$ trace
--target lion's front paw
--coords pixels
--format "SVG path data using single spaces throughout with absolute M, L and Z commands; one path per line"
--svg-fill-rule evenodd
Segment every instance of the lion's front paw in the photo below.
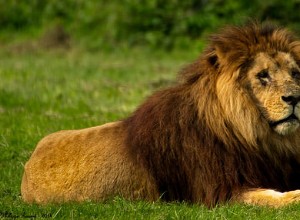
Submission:
M 295 191 L 290 191 L 283 193 L 283 199 L 282 203 L 285 204 L 293 203 L 295 202 L 299 202 L 300 200 L 300 190 L 293 190 Z
M 281 207 L 292 203 L 300 202 L 300 190 L 290 191 L 282 193 L 271 189 L 251 189 L 248 191 L 246 191 L 241 194 L 239 199 L 245 203 L 249 204 L 262 205 L 277 207 Z

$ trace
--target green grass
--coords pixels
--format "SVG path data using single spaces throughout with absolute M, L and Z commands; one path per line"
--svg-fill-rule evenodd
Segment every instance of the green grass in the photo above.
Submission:
M 265 219 L 298 219 L 300 215 L 300 205 L 294 205 L 280 209 L 272 209 L 260 207 L 241 205 L 225 205 L 210 210 L 202 206 L 182 203 L 149 203 L 141 201 L 131 202 L 118 198 L 102 203 L 67 204 L 44 206 L 30 205 L 23 203 L 20 197 L 20 185 L 24 164 L 28 159 L 38 140 L 47 134 L 63 129 L 77 129 L 97 125 L 126 117 L 141 103 L 143 99 L 153 91 L 172 82 L 176 76 L 176 72 L 183 66 L 197 57 L 197 53 L 188 51 L 182 52 L 155 52 L 143 49 L 121 51 L 90 53 L 78 50 L 49 52 L 42 51 L 36 52 L 31 50 L 22 53 L 10 52 L 3 50 L 0 54 L 0 219 L 9 218 L 27 218 L 88 219 L 96 218 L 103 219 Z

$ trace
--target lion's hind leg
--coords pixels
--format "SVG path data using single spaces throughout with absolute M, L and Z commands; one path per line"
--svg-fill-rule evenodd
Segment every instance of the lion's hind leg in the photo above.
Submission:
M 242 202 L 248 204 L 267 206 L 277 207 L 281 207 L 290 204 L 298 202 L 300 202 L 300 190 L 297 190 L 285 192 L 280 192 L 270 189 L 249 189 L 239 194 L 235 200 L 239 202 Z

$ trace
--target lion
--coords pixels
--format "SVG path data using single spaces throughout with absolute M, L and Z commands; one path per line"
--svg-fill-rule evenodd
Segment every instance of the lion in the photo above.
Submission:
M 252 22 L 243 26 L 228 26 L 210 37 L 208 45 L 197 60 L 183 69 L 176 84 L 154 93 L 126 119 L 86 129 L 61 131 L 48 135 L 40 141 L 26 165 L 21 187 L 22 198 L 25 202 L 43 204 L 52 203 L 93 201 L 100 202 L 118 196 L 129 200 L 164 201 L 182 201 L 214 207 L 219 204 L 232 203 L 240 203 L 275 207 L 279 207 L 300 201 L 300 55 L 300 41 L 289 30 L 267 23 Z

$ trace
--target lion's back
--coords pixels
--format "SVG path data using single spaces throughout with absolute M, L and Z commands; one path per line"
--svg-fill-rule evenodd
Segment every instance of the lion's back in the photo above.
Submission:
M 62 131 L 51 134 L 42 139 L 38 144 L 30 159 L 25 166 L 25 172 L 23 177 L 21 190 L 23 199 L 28 202 L 46 203 L 51 202 L 94 200 L 102 200 L 112 196 L 121 195 L 129 198 L 142 197 L 146 197 L 147 190 L 152 191 L 151 195 L 155 194 L 155 190 L 149 188 L 153 186 L 147 186 L 151 181 L 145 181 L 147 178 L 146 172 L 136 167 L 134 163 L 128 154 L 124 145 L 124 130 L 121 122 L 114 122 L 100 126 L 79 130 L 74 130 Z M 139 177 L 139 185 L 131 184 Z

